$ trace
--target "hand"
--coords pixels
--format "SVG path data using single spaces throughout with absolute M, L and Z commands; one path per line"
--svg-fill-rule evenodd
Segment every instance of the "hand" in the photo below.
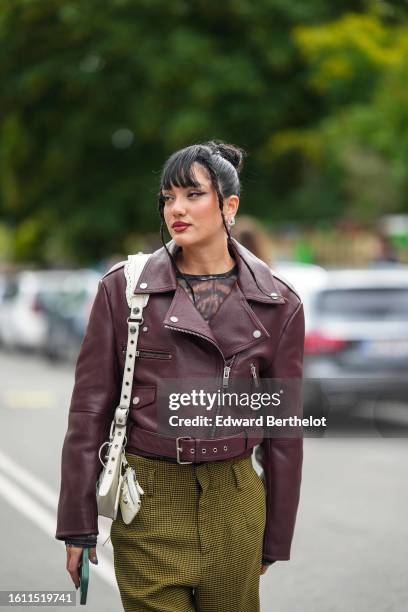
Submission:
M 71 577 L 71 578 L 77 590 L 80 585 L 80 581 L 79 570 L 82 558 L 83 547 L 70 546 L 66 546 L 67 557 L 66 568 Z M 89 559 L 92 563 L 97 564 L 98 560 L 97 561 L 96 548 L 94 547 L 89 549 Z

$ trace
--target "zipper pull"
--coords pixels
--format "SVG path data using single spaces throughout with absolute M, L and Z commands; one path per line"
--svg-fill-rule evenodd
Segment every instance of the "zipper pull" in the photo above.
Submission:
M 250 365 L 251 369 L 251 373 L 256 387 L 259 387 L 259 380 L 257 374 L 256 367 L 252 362 Z
M 227 388 L 229 383 L 229 379 L 231 367 L 226 365 L 224 366 L 223 377 L 223 388 Z

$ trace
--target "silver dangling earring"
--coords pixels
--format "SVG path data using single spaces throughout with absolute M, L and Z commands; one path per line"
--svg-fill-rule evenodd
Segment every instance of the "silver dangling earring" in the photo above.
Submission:
M 235 225 L 235 217 L 228 219 L 228 223 L 227 221 L 228 227 L 233 227 L 231 226 Z

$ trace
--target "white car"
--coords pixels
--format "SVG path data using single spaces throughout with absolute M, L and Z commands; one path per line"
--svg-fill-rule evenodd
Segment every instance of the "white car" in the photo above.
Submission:
M 324 268 L 318 265 L 312 264 L 305 264 L 297 262 L 287 261 L 278 261 L 273 265 L 272 270 L 293 285 L 294 288 L 301 298 L 303 303 L 305 319 L 305 325 L 306 335 L 313 324 L 313 317 L 314 313 L 313 306 L 313 299 L 317 292 L 324 286 L 328 276 L 328 271 Z
M 44 307 L 45 300 L 52 299 L 52 295 L 59 290 L 65 278 L 73 272 L 72 270 L 27 270 L 17 272 L 7 276 L 5 286 L 0 304 L 0 344 L 7 349 L 20 349 L 43 350 L 46 339 L 47 325 Z

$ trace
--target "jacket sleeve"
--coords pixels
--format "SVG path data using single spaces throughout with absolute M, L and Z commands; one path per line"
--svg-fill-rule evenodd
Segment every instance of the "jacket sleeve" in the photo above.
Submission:
M 114 327 L 108 294 L 102 278 L 99 284 L 77 360 L 74 385 L 69 411 L 68 426 L 63 444 L 61 462 L 61 484 L 57 515 L 56 538 L 62 540 L 67 536 L 93 533 L 98 534 L 98 518 L 96 498 L 96 482 L 102 467 L 98 455 L 100 445 L 107 439 L 116 406 L 120 398 L 121 383 L 115 349 Z
M 263 558 L 267 560 L 289 560 L 291 546 L 300 494 L 301 475 L 303 456 L 303 438 L 301 433 L 287 437 L 272 436 L 269 430 L 263 440 L 256 450 L 256 457 L 264 469 L 266 492 L 266 521 L 263 544 Z M 285 324 L 272 365 L 264 377 L 276 379 L 294 379 L 285 381 L 291 386 L 290 401 L 296 404 L 289 407 L 290 415 L 302 416 L 301 381 L 303 371 L 304 333 L 305 335 L 303 304 L 299 302 Z

